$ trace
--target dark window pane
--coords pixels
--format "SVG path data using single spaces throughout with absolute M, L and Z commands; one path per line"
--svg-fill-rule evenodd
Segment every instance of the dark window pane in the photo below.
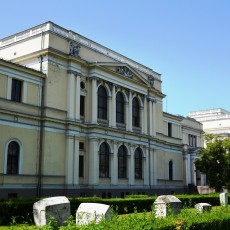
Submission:
M 142 152 L 140 148 L 137 148 L 135 152 L 135 178 L 138 179 L 142 179 Z
M 118 178 L 127 178 L 127 151 L 125 147 L 125 146 L 121 145 L 118 151 Z
M 81 95 L 80 98 L 80 115 L 83 116 L 85 115 L 85 97 Z
M 19 172 L 19 158 L 20 148 L 17 142 L 13 141 L 8 145 L 7 166 L 7 174 L 18 174 Z
M 137 98 L 135 97 L 132 102 L 132 122 L 133 126 L 138 127 L 140 127 L 140 108 L 139 103 Z
M 169 180 L 173 180 L 173 163 L 170 159 L 169 164 Z
M 12 79 L 12 84 L 11 95 L 11 99 L 12 101 L 21 102 L 21 96 L 22 82 L 18 80 L 14 79 Z
M 79 158 L 79 177 L 83 177 L 84 175 L 84 156 L 80 155 Z
M 172 123 L 168 123 L 168 136 L 171 137 L 172 137 Z
M 109 149 L 107 144 L 106 143 L 102 143 L 99 150 L 99 176 L 102 177 L 106 178 L 109 177 Z
M 84 142 L 79 142 L 79 148 L 80 150 L 84 150 Z
M 116 96 L 116 122 L 120 123 L 124 123 L 124 98 L 122 94 L 123 93 L 118 92 Z
M 102 86 L 101 85 L 98 89 L 98 118 L 107 120 L 107 94 L 106 89 Z

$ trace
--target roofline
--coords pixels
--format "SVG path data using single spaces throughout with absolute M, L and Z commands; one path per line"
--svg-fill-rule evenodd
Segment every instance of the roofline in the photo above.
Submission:
M 72 41 L 83 45 L 89 48 L 108 56 L 108 57 L 112 58 L 117 61 L 122 63 L 126 63 L 138 70 L 145 73 L 145 74 L 152 75 L 157 78 L 160 79 L 161 74 L 158 73 L 154 71 L 148 67 L 131 59 L 108 48 L 79 34 L 70 30 L 64 28 L 56 24 L 51 21 L 46 21 L 48 22 L 43 23 L 31 28 L 17 33 L 4 38 L 0 39 L 0 49 L 5 46 L 9 45 L 15 42 L 20 41 L 38 34 L 49 31 L 63 37 Z

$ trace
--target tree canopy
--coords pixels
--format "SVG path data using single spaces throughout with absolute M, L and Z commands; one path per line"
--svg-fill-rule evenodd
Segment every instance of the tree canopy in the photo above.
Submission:
M 230 188 L 230 137 L 226 137 L 210 134 L 206 134 L 204 135 L 206 146 L 205 148 L 201 148 L 200 153 L 200 157 L 195 163 L 197 169 L 206 174 L 210 187 L 215 188 L 217 192 L 221 191 L 221 190 L 223 186 L 229 188 Z

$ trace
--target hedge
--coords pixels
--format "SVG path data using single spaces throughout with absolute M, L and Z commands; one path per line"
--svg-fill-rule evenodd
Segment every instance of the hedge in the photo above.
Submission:
M 81 203 L 86 202 L 101 203 L 111 205 L 118 214 L 133 213 L 135 208 L 137 212 L 147 211 L 148 212 L 152 210 L 153 203 L 157 197 L 146 197 L 141 196 L 139 197 L 137 196 L 135 197 L 117 198 L 105 199 L 97 197 L 75 198 L 69 198 L 71 205 L 71 215 L 74 216 L 78 207 Z M 8 224 L 12 221 L 12 217 L 16 218 L 16 223 L 22 223 L 24 222 L 33 223 L 33 203 L 39 200 L 37 199 L 6 199 L 0 201 L 0 226 L 4 224 Z M 220 205 L 219 194 L 212 194 L 208 195 L 176 195 L 182 202 L 182 208 L 192 207 L 196 204 L 202 202 L 211 204 L 212 206 L 216 206 Z

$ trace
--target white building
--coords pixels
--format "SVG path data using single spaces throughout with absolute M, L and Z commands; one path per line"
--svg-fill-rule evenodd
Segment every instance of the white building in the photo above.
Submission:
M 230 136 L 230 112 L 221 108 L 217 108 L 217 109 L 204 110 L 191 112 L 189 113 L 189 117 L 193 118 L 202 123 L 204 132 L 208 133 L 221 135 L 224 136 Z
M 70 196 L 89 195 L 98 195 L 104 197 L 123 196 L 128 193 L 164 194 L 171 193 L 182 193 L 187 191 L 188 183 L 195 182 L 193 168 L 189 157 L 184 158 L 183 137 L 183 126 L 189 132 L 188 126 L 181 123 L 184 118 L 162 112 L 164 95 L 161 89 L 161 75 L 149 68 L 79 34 L 61 27 L 51 22 L 47 22 L 0 40 L 0 57 L 18 64 L 7 65 L 5 60 L 0 67 L 0 179 L 1 197 L 9 197 L 63 195 Z M 200 129 L 198 125 L 196 140 L 199 146 Z M 195 129 L 191 129 L 191 134 L 194 135 Z M 32 75 L 24 74 L 25 70 Z M 34 72 L 30 68 L 40 70 Z M 189 168 L 189 175 L 185 174 Z

